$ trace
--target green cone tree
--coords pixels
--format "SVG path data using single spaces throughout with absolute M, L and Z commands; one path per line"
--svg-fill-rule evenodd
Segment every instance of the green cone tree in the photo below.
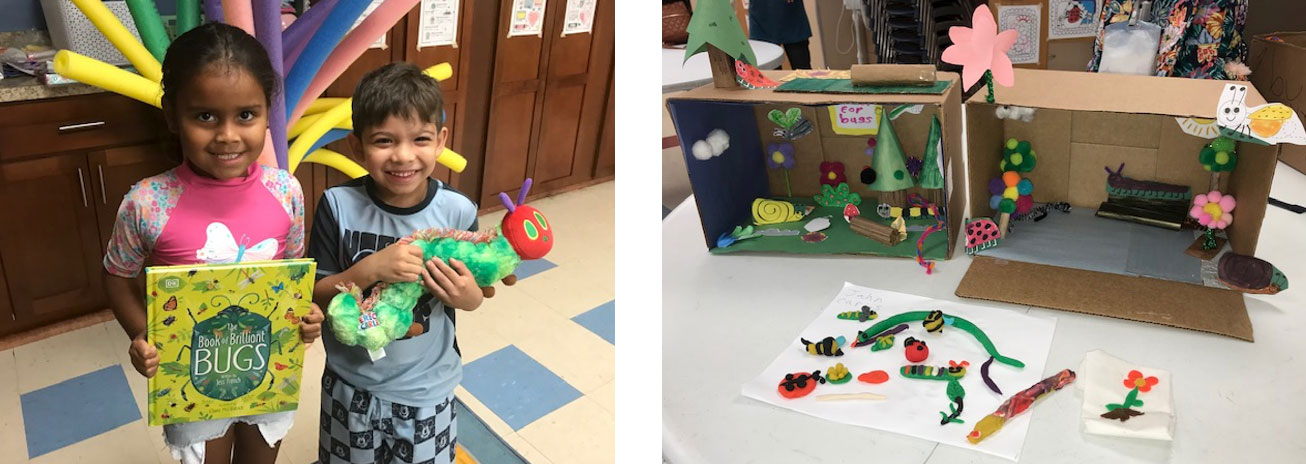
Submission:
M 937 116 L 934 116 L 932 122 L 926 145 L 922 171 L 918 183 L 920 187 L 928 189 L 942 189 L 945 185 L 942 171 L 941 134 L 941 126 Z
M 687 29 L 689 36 L 684 59 L 688 60 L 691 56 L 708 50 L 710 44 L 736 60 L 741 60 L 750 65 L 756 66 L 757 62 L 753 51 L 729 0 L 699 0 Z
M 874 180 L 866 186 L 872 190 L 882 192 L 894 192 L 913 187 L 915 184 L 906 166 L 906 157 L 895 131 L 885 112 L 881 112 L 871 168 L 874 173 Z

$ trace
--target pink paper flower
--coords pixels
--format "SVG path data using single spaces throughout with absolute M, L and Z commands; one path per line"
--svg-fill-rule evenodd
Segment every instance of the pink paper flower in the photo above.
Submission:
M 1233 219 L 1231 212 L 1236 207 L 1235 197 L 1216 191 L 1212 191 L 1206 194 L 1199 194 L 1194 197 L 1193 206 L 1190 210 L 1189 215 L 1198 220 L 1199 224 L 1212 229 L 1224 229 L 1232 223 Z
M 995 83 L 1007 87 L 1014 85 L 1014 75 L 1011 62 L 1007 54 L 1018 38 L 1018 31 L 1008 30 L 998 33 L 996 23 L 988 7 L 980 4 L 973 15 L 973 28 L 954 26 L 949 29 L 949 36 L 954 43 L 943 51 L 942 61 L 963 67 L 962 74 L 963 87 L 968 89 L 981 78 L 986 71 L 991 71 Z

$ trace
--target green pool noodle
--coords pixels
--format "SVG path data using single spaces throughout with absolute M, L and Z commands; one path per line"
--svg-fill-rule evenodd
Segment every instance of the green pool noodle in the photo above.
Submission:
M 199 0 L 177 0 L 176 5 L 176 27 L 178 36 L 198 26 L 200 21 L 200 11 Z
M 170 42 L 162 21 L 153 0 L 125 0 L 143 44 L 150 53 L 158 60 L 162 62 Z M 185 0 L 180 0 L 179 2 L 184 4 Z

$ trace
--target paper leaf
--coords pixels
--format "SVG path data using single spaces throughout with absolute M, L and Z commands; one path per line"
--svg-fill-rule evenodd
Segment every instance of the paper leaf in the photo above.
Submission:
M 706 51 L 708 45 L 715 46 L 734 59 L 743 61 L 753 66 L 757 65 L 756 57 L 729 0 L 703 0 L 697 4 L 687 28 L 689 39 L 686 47 L 685 60 L 694 55 Z

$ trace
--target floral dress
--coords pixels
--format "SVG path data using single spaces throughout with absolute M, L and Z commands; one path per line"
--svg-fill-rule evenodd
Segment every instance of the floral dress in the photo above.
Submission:
M 1225 71 L 1225 64 L 1232 62 L 1246 63 L 1248 47 L 1242 36 L 1247 10 L 1247 0 L 1158 0 L 1152 3 L 1151 21 L 1163 28 L 1154 75 L 1210 79 L 1234 79 Z M 1099 27 L 1094 46 L 1094 55 L 1087 70 L 1096 72 L 1100 64 L 1105 25 L 1128 21 L 1135 5 L 1135 0 L 1107 0 L 1097 15 Z

